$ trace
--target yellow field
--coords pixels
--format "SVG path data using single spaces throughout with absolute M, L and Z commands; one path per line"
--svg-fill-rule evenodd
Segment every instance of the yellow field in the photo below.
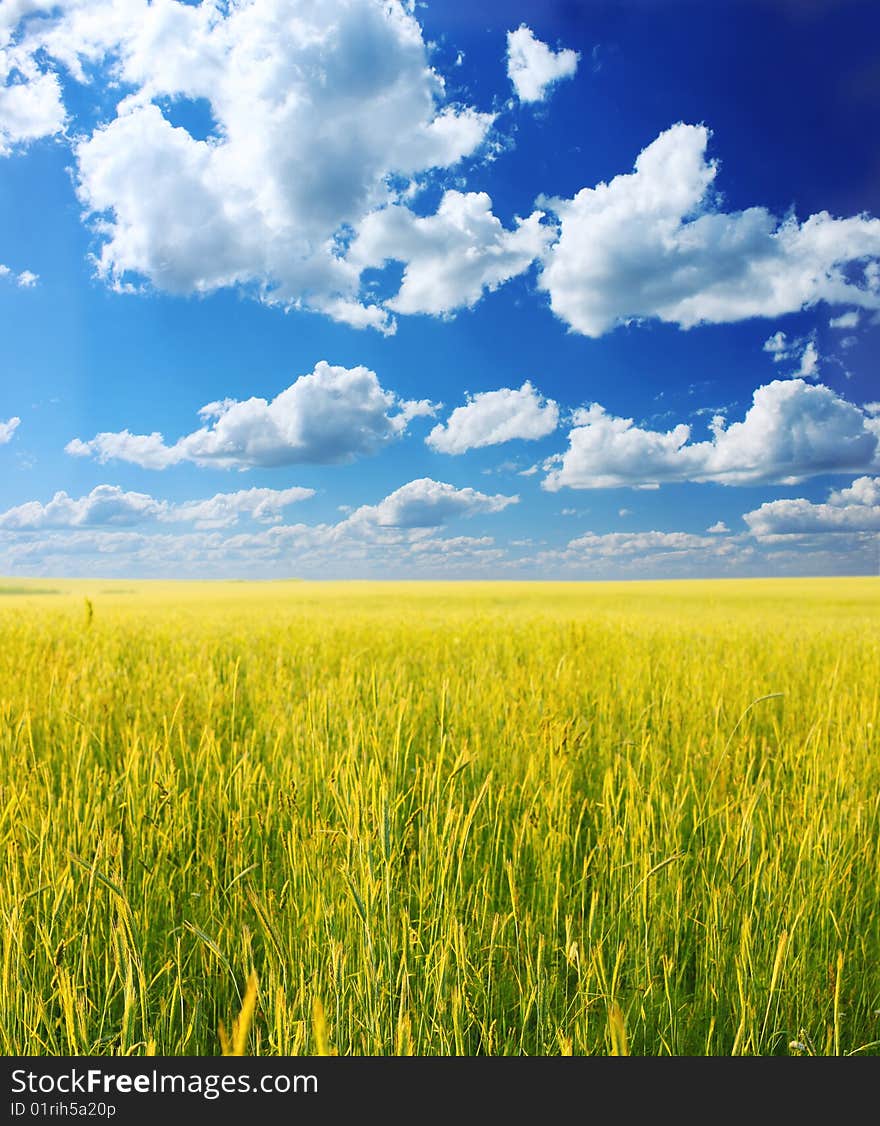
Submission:
M 3 917 L 0 1047 L 4 1054 L 217 1053 L 254 970 L 259 992 L 247 1050 L 260 1053 L 421 1054 L 878 1054 L 880 1036 L 880 579 L 667 583 L 166 583 L 0 579 L 0 907 Z

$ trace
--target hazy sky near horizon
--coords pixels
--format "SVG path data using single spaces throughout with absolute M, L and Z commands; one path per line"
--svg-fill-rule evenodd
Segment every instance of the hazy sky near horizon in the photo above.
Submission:
M 408 3 L 391 0 L 2 0 L 0 17 L 0 574 L 157 577 L 472 578 L 643 578 L 880 573 L 880 8 L 870 0 L 532 0 Z

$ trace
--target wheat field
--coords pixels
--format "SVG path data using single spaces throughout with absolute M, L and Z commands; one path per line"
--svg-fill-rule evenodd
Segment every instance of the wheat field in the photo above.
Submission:
M 427 1055 L 875 1055 L 880 1047 L 880 583 L 877 578 L 655 583 L 176 583 L 0 580 L 0 908 L 3 924 L 0 1047 L 5 1055 L 218 1055 L 253 974 L 257 990 L 245 1051 L 256 1054 Z

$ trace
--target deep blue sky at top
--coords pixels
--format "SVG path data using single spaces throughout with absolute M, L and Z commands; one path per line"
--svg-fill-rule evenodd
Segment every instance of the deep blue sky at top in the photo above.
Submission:
M 823 529 L 821 515 L 783 540 L 750 538 L 742 516 L 772 502 L 798 500 L 817 507 L 858 478 L 877 479 L 880 459 L 843 468 L 814 459 L 794 484 L 767 474 L 738 482 L 665 479 L 656 487 L 566 485 L 554 491 L 542 487 L 552 457 L 566 452 L 572 411 L 594 403 L 648 431 L 665 432 L 685 422 L 695 443 L 710 439 L 709 420 L 719 410 L 730 423 L 743 420 L 757 387 L 794 375 L 810 342 L 819 362 L 804 379 L 862 410 L 880 398 L 878 313 L 862 305 L 852 332 L 828 324 L 854 306 L 820 300 L 778 315 L 683 327 L 650 316 L 591 337 L 573 330 L 552 312 L 535 265 L 446 316 L 401 313 L 394 336 L 342 323 L 321 312 L 273 307 L 253 299 L 253 288 L 227 287 L 205 295 L 168 294 L 153 284 L 140 293 L 116 293 L 96 275 L 92 259 L 103 241 L 78 199 L 72 139 L 114 116 L 119 94 L 97 64 L 87 89 L 57 66 L 69 115 L 68 133 L 14 144 L 0 160 L 0 260 L 11 273 L 0 281 L 0 419 L 21 418 L 13 437 L 0 447 L 0 513 L 65 492 L 75 500 L 106 484 L 174 505 L 249 488 L 316 490 L 314 496 L 284 510 L 282 522 L 329 525 L 419 479 L 520 499 L 498 511 L 467 510 L 431 525 L 430 536 L 490 537 L 496 556 L 462 554 L 457 574 L 547 576 L 875 572 L 877 558 L 875 517 Z M 488 193 L 494 214 L 508 230 L 544 196 L 571 199 L 580 190 L 631 172 L 638 155 L 676 122 L 709 127 L 708 159 L 718 160 L 711 209 L 728 214 L 763 206 L 779 220 L 827 211 L 833 218 L 880 216 L 880 8 L 876 3 L 791 0 L 546 2 L 434 0 L 415 9 L 432 65 L 446 80 L 446 100 L 494 113 L 494 155 L 481 148 L 452 168 L 426 173 L 427 186 L 408 202 L 416 216 L 433 216 L 446 189 Z M 271 399 L 322 360 L 350 369 L 362 364 L 400 398 L 443 403 L 433 417 L 415 417 L 403 436 L 371 454 L 335 463 L 252 464 L 245 472 L 187 460 L 158 471 L 130 461 L 71 456 L 63 447 L 103 432 L 161 433 L 168 444 L 197 428 L 199 407 L 216 400 Z M 191 574 L 206 566 L 192 528 L 112 521 L 114 529 L 192 537 L 167 563 L 68 540 L 85 525 L 6 526 L 0 519 L 0 572 Z M 471 396 L 526 382 L 560 408 L 559 428 L 539 438 L 515 438 L 452 455 L 427 446 L 423 438 Z M 523 23 L 550 49 L 578 51 L 577 73 L 553 83 L 543 101 L 526 104 L 515 98 L 507 72 L 506 35 Z M 576 538 L 682 533 L 696 538 L 721 521 L 731 549 L 723 559 L 695 543 L 671 551 L 624 541 L 579 559 Z M 424 568 L 396 547 L 389 570 L 381 541 L 339 556 L 331 574 L 446 574 L 439 556 Z M 321 574 L 321 561 L 301 562 L 294 543 L 276 555 L 211 556 L 209 574 Z M 167 104 L 168 118 L 201 139 L 211 124 L 203 103 Z M 400 283 L 400 263 L 367 274 L 390 300 Z M 792 358 L 776 362 L 764 342 L 784 332 Z M 224 536 L 263 526 L 240 523 L 215 533 Z M 14 284 L 21 270 L 38 275 L 36 285 Z M 870 255 L 843 267 L 854 278 Z

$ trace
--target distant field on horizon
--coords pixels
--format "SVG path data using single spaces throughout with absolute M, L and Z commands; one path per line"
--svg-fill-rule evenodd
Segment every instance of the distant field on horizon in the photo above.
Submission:
M 562 599 L 571 605 L 615 604 L 619 598 L 660 600 L 671 607 L 677 598 L 685 605 L 706 598 L 719 599 L 732 606 L 757 597 L 764 603 L 809 600 L 805 605 L 828 600 L 834 604 L 853 600 L 866 607 L 880 603 L 880 576 L 846 576 L 811 577 L 620 580 L 441 580 L 299 579 L 145 579 L 21 577 L 0 577 L 0 595 L 56 594 L 66 598 L 135 596 L 140 601 L 147 599 L 197 601 L 202 602 L 216 598 L 245 603 L 260 600 L 282 592 L 284 599 L 306 596 L 311 606 L 340 597 L 349 605 L 365 599 L 397 598 L 400 590 L 422 602 L 445 596 L 454 604 L 465 604 L 482 591 L 500 604 L 512 599 L 519 605 L 546 605 L 550 598 Z
M 254 973 L 258 991 L 246 1051 L 262 1054 L 464 1054 L 820 1055 L 880 1053 L 880 582 L 875 578 L 630 582 L 174 582 L 0 578 L 0 844 L 7 859 L 1 878 L 0 1049 L 5 1055 L 218 1054 Z

